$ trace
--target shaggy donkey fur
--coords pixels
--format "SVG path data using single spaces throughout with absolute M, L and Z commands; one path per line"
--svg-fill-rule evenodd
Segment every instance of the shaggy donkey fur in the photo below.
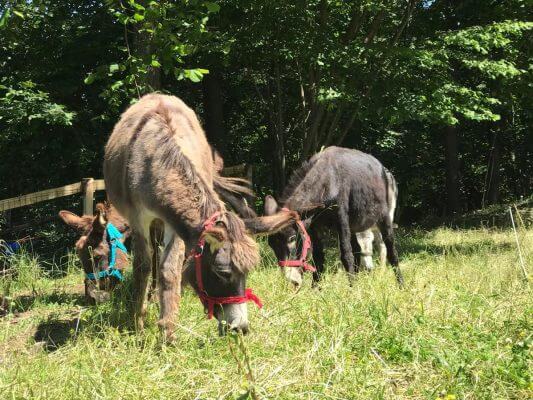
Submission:
M 159 266 L 158 276 L 161 311 L 159 324 L 168 339 L 172 340 L 181 284 L 181 271 L 185 256 L 197 243 L 202 232 L 208 243 L 204 251 L 202 270 L 204 284 L 207 290 L 217 291 L 216 297 L 242 295 L 246 274 L 259 260 L 257 245 L 249 233 L 261 233 L 253 227 L 261 226 L 266 233 L 282 228 L 296 219 L 297 213 L 281 212 L 268 218 L 260 218 L 244 221 L 228 211 L 215 191 L 215 185 L 229 192 L 237 191 L 244 193 L 248 191 L 233 180 L 220 177 L 216 171 L 212 150 L 194 112 L 176 97 L 153 94 L 143 97 L 125 112 L 115 127 L 106 147 L 104 165 L 104 176 L 109 199 L 132 225 L 134 244 L 134 314 L 136 326 L 142 329 L 145 312 L 145 295 L 153 250 L 149 239 L 151 226 L 156 223 L 164 229 L 164 251 Z M 247 330 L 246 304 L 226 304 L 214 312 L 218 319 L 237 329 Z M 203 231 L 202 223 L 216 212 L 220 213 L 217 224 L 207 231 Z

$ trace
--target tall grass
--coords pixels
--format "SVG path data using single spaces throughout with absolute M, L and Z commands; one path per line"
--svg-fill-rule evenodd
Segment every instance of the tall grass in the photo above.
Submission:
M 73 285 L 81 283 L 81 273 L 72 272 L 65 277 L 52 279 L 45 275 L 20 274 L 11 285 L 9 295 L 15 304 L 20 296 L 28 296 L 28 286 L 36 288 L 33 300 L 0 321 L 0 398 L 70 399 L 74 398 L 161 399 L 233 399 L 256 398 L 307 399 L 524 399 L 533 396 L 531 374 L 532 306 L 530 289 L 521 277 L 512 232 L 480 230 L 460 231 L 440 229 L 429 232 L 417 231 L 399 233 L 401 264 L 406 280 L 406 289 L 399 290 L 389 267 L 358 275 L 353 287 L 349 285 L 335 249 L 328 249 L 328 271 L 318 290 L 311 288 L 308 276 L 305 286 L 297 293 L 292 292 L 276 267 L 272 255 L 264 245 L 261 265 L 251 275 L 248 283 L 263 299 L 265 306 L 261 311 L 249 304 L 252 333 L 244 338 L 236 336 L 218 337 L 215 322 L 207 320 L 195 295 L 187 289 L 182 298 L 176 345 L 162 346 L 156 326 L 158 304 L 150 304 L 145 333 L 131 332 L 128 314 L 129 280 L 111 301 L 96 307 L 85 307 Z M 533 230 L 520 230 L 520 238 L 528 265 L 532 265 Z M 32 259 L 20 259 L 17 269 L 34 265 Z

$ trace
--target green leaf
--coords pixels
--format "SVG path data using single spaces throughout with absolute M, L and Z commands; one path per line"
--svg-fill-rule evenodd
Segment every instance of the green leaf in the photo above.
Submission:
M 191 81 L 195 83 L 199 82 L 203 79 L 203 75 L 209 70 L 201 69 L 187 69 L 183 71 L 183 76 L 187 78 Z
M 11 10 L 8 8 L 4 13 L 0 19 L 0 28 L 4 27 L 7 23 L 8 19 L 9 19 L 11 14 Z
M 25 17 L 23 13 L 19 11 L 15 10 L 13 10 L 13 14 L 14 14 L 23 19 L 25 19 Z
M 111 90 L 116 90 L 121 87 L 123 86 L 124 82 L 120 80 L 118 81 L 117 81 L 111 85 Z
M 134 15 L 134 20 L 138 22 L 143 21 L 145 19 L 144 15 L 143 15 L 136 13 Z
M 217 13 L 220 9 L 220 5 L 216 3 L 212 2 L 205 2 L 205 4 L 207 8 L 210 13 Z
M 135 2 L 131 2 L 131 3 L 135 8 L 136 9 L 141 11 L 145 10 L 145 7 L 140 4 L 139 4 Z
M 97 74 L 93 73 L 91 73 L 84 79 L 84 83 L 88 85 L 92 84 L 96 79 L 97 78 Z
M 109 67 L 109 72 L 112 73 L 117 72 L 119 69 L 119 65 L 117 64 L 111 64 Z
M 161 67 L 161 65 L 158 60 L 154 59 L 152 59 L 151 64 L 152 66 L 157 68 Z

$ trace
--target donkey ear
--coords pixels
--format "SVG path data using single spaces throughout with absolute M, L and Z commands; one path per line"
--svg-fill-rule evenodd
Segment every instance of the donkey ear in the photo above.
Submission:
M 93 225 L 93 229 L 103 229 L 106 227 L 108 220 L 106 210 L 103 204 L 99 202 L 96 206 L 95 215 Z
M 202 236 L 209 244 L 211 248 L 216 250 L 221 247 L 224 242 L 228 240 L 229 235 L 228 234 L 227 227 L 222 223 L 218 223 L 212 227 L 207 229 L 203 232 Z
M 271 195 L 267 195 L 265 198 L 264 205 L 264 214 L 268 216 L 272 216 L 273 215 L 277 212 L 279 208 L 278 204 L 275 199 Z
M 82 231 L 84 231 L 90 227 L 93 221 L 93 217 L 85 216 L 81 217 L 71 212 L 65 210 L 59 211 L 59 216 L 66 224 L 75 229 Z
M 300 218 L 297 212 L 289 210 L 282 210 L 272 215 L 246 219 L 244 221 L 246 227 L 249 232 L 255 235 L 265 234 L 268 235 L 272 234 L 296 222 Z

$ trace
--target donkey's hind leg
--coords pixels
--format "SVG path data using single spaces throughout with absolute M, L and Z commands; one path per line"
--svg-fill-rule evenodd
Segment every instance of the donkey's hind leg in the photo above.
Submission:
M 349 276 L 350 283 L 352 283 L 355 272 L 354 265 L 354 261 L 355 263 L 351 242 L 352 236 L 350 227 L 349 218 L 348 212 L 339 206 L 338 223 L 339 237 L 339 241 L 341 260 L 346 271 L 348 272 Z
M 372 228 L 374 236 L 374 240 L 373 245 L 377 247 L 379 252 L 379 264 L 383 266 L 386 265 L 387 257 L 387 250 L 382 237 L 381 233 L 377 227 L 373 228 Z
M 148 242 L 144 235 L 136 230 L 133 230 L 133 250 L 134 254 L 133 265 L 133 313 L 136 330 L 143 330 L 144 326 L 144 320 L 146 313 L 146 306 L 145 302 L 147 285 L 151 269 L 151 255 L 148 246 Z
M 364 268 L 369 271 L 374 268 L 373 259 L 373 249 L 374 233 L 370 228 L 365 231 L 356 233 L 356 238 L 361 250 L 360 253 L 360 260 Z
M 398 254 L 395 245 L 393 226 L 392 222 L 388 214 L 381 223 L 380 221 L 379 227 L 382 237 L 386 247 L 387 254 L 387 258 L 392 267 L 396 277 L 398 283 L 400 287 L 403 287 L 404 282 L 402 274 L 399 267 Z
M 176 315 L 179 304 L 181 289 L 181 281 L 182 269 L 185 253 L 185 246 L 183 241 L 168 227 L 166 227 L 164 240 L 165 244 L 165 248 L 161 262 L 158 277 L 159 282 L 160 316 L 158 324 L 167 342 L 172 342 L 175 338 L 174 332 Z
M 361 268 L 362 251 L 362 247 L 359 239 L 358 234 L 354 234 L 351 239 L 351 243 L 354 259 L 354 269 L 356 273 L 360 272 Z

